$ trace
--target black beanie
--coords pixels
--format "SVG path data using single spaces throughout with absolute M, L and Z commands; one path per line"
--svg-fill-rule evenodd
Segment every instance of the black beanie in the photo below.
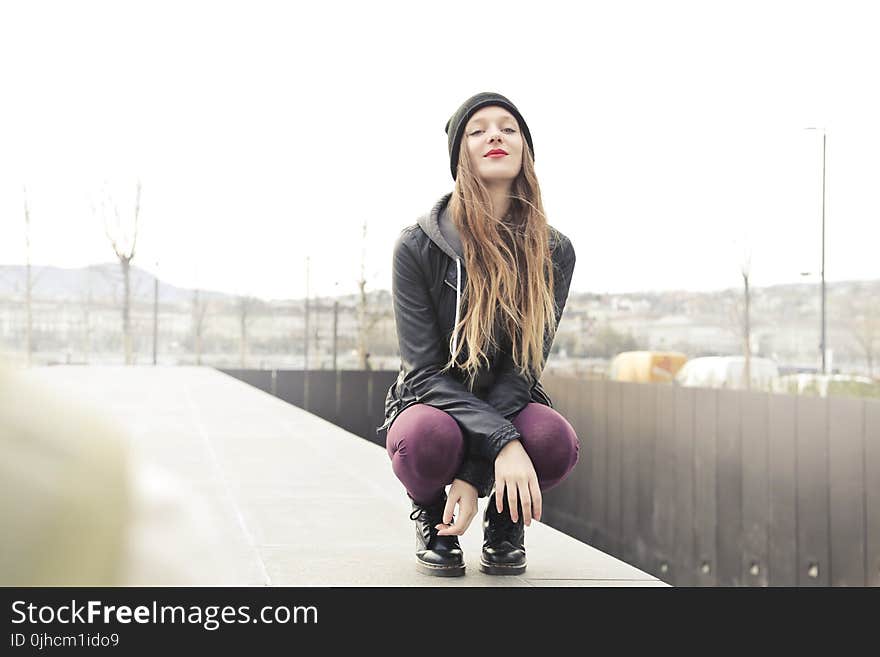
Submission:
M 501 106 L 511 112 L 516 119 L 534 159 L 534 152 L 531 135 L 527 125 L 520 113 L 513 103 L 505 97 L 497 93 L 491 92 L 481 92 L 469 98 L 460 106 L 446 123 L 445 131 L 448 136 L 448 143 L 450 158 L 450 166 L 453 179 L 456 180 L 460 144 L 465 126 L 472 115 L 482 108 L 488 106 Z

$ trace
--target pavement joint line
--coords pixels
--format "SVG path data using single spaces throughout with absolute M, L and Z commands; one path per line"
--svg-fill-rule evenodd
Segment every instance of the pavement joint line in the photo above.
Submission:
M 220 464 L 213 446 L 204 429 L 199 410 L 192 396 L 190 386 L 184 385 L 185 392 L 188 404 L 192 412 L 192 416 L 200 437 L 205 445 L 212 463 L 222 482 L 224 490 L 235 513 L 237 522 L 257 560 L 261 573 L 264 585 L 272 585 L 267 569 L 253 536 L 249 530 L 240 510 L 239 506 L 232 493 L 225 471 Z

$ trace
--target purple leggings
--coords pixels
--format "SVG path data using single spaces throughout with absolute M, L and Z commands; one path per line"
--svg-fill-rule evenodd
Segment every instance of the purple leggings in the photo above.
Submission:
M 426 504 L 438 500 L 446 485 L 451 483 L 465 456 L 465 443 L 461 429 L 451 415 L 430 405 L 418 403 L 404 409 L 393 422 L 387 434 L 386 449 L 392 461 L 392 469 L 411 497 L 417 502 Z M 561 483 L 578 461 L 579 441 L 573 428 L 563 416 L 553 409 L 543 404 L 531 402 L 512 419 L 521 436 L 520 440 L 536 471 L 541 492 Z

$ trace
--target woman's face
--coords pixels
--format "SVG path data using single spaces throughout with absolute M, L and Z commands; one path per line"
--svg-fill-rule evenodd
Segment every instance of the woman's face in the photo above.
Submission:
M 471 166 L 476 175 L 486 184 L 494 182 L 510 182 L 519 174 L 522 164 L 524 141 L 515 117 L 501 106 L 488 106 L 480 109 L 468 121 L 464 133 Z M 499 150 L 505 153 L 496 155 L 492 152 Z

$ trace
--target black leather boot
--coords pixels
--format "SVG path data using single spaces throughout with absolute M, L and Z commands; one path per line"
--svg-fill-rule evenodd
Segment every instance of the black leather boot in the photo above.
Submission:
M 526 556 L 524 544 L 524 523 L 521 503 L 517 500 L 518 519 L 516 523 L 512 522 L 509 510 L 509 503 L 506 493 L 503 499 L 503 511 L 499 514 L 496 508 L 494 489 L 489 497 L 489 501 L 483 519 L 484 542 L 481 555 L 480 568 L 482 572 L 494 575 L 521 575 L 526 569 Z
M 447 499 L 445 492 L 441 499 L 436 503 L 426 506 L 419 505 L 410 497 L 413 509 L 410 518 L 415 521 L 416 533 L 416 549 L 417 567 L 419 571 L 432 576 L 463 576 L 465 572 L 465 566 L 462 552 L 456 535 L 438 535 L 435 525 L 443 522 L 443 513 Z

